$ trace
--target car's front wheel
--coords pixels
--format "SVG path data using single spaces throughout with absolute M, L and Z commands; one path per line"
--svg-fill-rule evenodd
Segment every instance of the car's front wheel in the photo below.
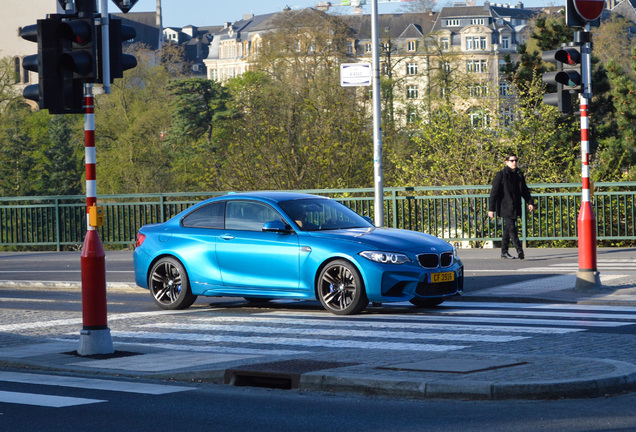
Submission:
M 349 315 L 358 313 L 365 309 L 368 304 L 368 299 L 359 272 L 350 262 L 343 260 L 335 260 L 326 265 L 320 273 L 317 283 L 317 291 L 318 297 L 324 308 L 330 312 L 339 315 Z
M 197 296 L 192 294 L 189 283 L 189 280 L 185 269 L 179 261 L 170 257 L 165 257 L 157 261 L 152 268 L 149 278 L 149 288 L 155 302 L 160 308 L 170 310 L 186 309 L 195 302 Z

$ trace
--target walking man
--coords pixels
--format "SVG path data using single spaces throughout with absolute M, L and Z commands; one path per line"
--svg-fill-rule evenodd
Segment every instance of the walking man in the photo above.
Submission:
M 534 208 L 533 200 L 527 185 L 522 171 L 517 167 L 518 159 L 515 154 L 509 153 L 505 160 L 506 165 L 502 170 L 497 173 L 493 182 L 490 197 L 488 216 L 493 219 L 496 210 L 497 215 L 503 218 L 503 230 L 501 248 L 501 259 L 515 259 L 508 253 L 509 243 L 511 240 L 520 260 L 525 258 L 522 246 L 517 233 L 517 219 L 522 215 L 522 207 L 521 198 L 523 198 L 528 205 L 529 212 L 532 212 Z

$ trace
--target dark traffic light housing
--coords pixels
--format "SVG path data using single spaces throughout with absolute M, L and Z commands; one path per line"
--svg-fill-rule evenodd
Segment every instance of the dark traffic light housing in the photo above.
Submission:
M 38 84 L 32 84 L 25 87 L 23 94 L 25 98 L 37 102 L 41 109 L 47 109 L 52 113 L 63 113 L 62 81 L 58 61 L 60 49 L 56 33 L 57 27 L 62 20 L 57 16 L 52 16 L 43 20 L 38 20 L 36 24 L 23 27 L 18 32 L 23 39 L 38 43 L 38 54 L 26 56 L 23 60 L 24 69 L 38 73 Z
M 544 103 L 552 106 L 556 106 L 561 113 L 570 115 L 573 114 L 572 94 L 582 93 L 581 48 L 579 43 L 571 43 L 559 49 L 545 52 L 542 55 L 542 60 L 556 65 L 556 71 L 551 71 L 544 73 L 542 77 L 543 81 L 550 85 L 556 86 L 557 92 L 545 94 L 543 98 Z
M 38 44 L 38 54 L 24 57 L 23 68 L 39 73 L 38 84 L 28 85 L 23 92 L 23 97 L 37 102 L 41 109 L 48 109 L 51 114 L 84 114 L 84 84 L 89 83 L 103 82 L 102 67 L 105 56 L 102 49 L 101 31 L 98 31 L 98 20 L 101 15 L 91 12 L 89 8 L 76 14 L 52 14 L 34 24 L 21 28 L 19 33 L 22 38 Z M 122 24 L 120 19 L 110 18 L 109 31 L 110 83 L 115 78 L 123 78 L 123 71 L 135 67 L 137 63 L 135 56 L 123 53 L 122 44 L 136 36 L 134 28 Z
M 136 36 L 135 28 L 122 24 L 122 19 L 114 18 L 110 14 L 109 19 L 109 41 L 110 75 L 110 83 L 113 83 L 113 78 L 123 78 L 123 72 L 137 66 L 137 60 L 135 56 L 123 53 L 123 44 Z M 105 58 L 101 52 L 102 46 L 100 42 L 99 47 L 100 52 L 99 59 Z M 102 71 L 100 67 L 99 82 L 103 83 Z

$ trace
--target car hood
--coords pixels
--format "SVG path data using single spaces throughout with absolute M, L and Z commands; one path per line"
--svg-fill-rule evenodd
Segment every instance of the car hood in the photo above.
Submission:
M 316 238 L 337 240 L 355 242 L 378 250 L 397 251 L 407 251 L 420 252 L 424 249 L 433 248 L 439 251 L 452 250 L 452 246 L 447 242 L 431 235 L 419 232 L 399 229 L 385 228 L 354 228 L 352 229 L 331 230 L 323 231 L 312 231 L 307 233 L 312 237 Z

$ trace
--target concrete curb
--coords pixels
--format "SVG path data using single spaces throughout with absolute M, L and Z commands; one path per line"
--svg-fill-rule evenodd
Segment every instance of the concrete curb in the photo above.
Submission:
M 537 379 L 516 379 L 518 370 L 508 367 L 502 374 L 501 370 L 493 376 L 475 374 L 421 373 L 388 370 L 376 364 L 364 363 L 340 368 L 295 374 L 281 374 L 281 376 L 297 375 L 295 389 L 302 391 L 316 391 L 336 393 L 346 393 L 417 399 L 520 400 L 538 400 L 598 397 L 636 390 L 636 365 L 621 361 L 587 358 L 572 358 L 548 356 L 497 356 L 523 362 L 528 368 L 520 373 Z M 75 357 L 60 363 L 63 354 L 55 353 L 34 358 L 10 359 L 0 359 L 0 367 L 6 368 L 61 372 L 77 375 L 138 378 L 185 382 L 203 382 L 219 384 L 239 385 L 227 380 L 228 371 L 249 367 L 251 362 L 234 361 L 228 364 L 209 367 L 201 366 L 180 370 L 156 372 L 145 370 L 97 369 L 80 365 Z M 566 379 L 549 379 L 559 373 L 558 368 L 570 367 L 574 370 L 583 364 L 597 372 L 590 372 L 585 376 Z M 160 354 L 167 351 L 153 351 L 144 353 L 140 348 L 140 354 Z M 475 358 L 489 355 L 481 352 Z
M 517 381 L 499 381 L 479 380 L 457 381 L 442 379 L 422 379 L 381 377 L 363 378 L 359 374 L 343 373 L 329 375 L 321 373 L 310 373 L 300 376 L 300 390 L 359 393 L 370 395 L 417 398 L 418 399 L 450 399 L 495 400 L 516 399 L 535 400 L 569 398 L 584 398 L 601 396 L 636 390 L 636 365 L 612 360 L 584 359 L 600 363 L 604 363 L 614 371 L 599 376 L 579 379 L 529 382 Z

